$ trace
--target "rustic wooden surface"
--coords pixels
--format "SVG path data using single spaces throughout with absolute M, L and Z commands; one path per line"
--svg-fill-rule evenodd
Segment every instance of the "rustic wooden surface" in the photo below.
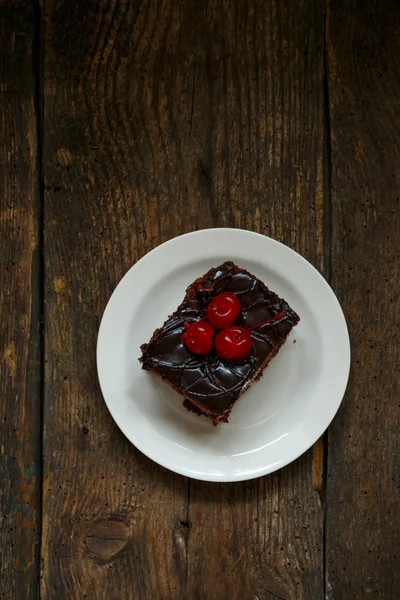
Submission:
M 41 482 L 40 484 L 40 417 L 41 413 L 40 372 L 40 318 L 39 223 L 40 217 L 38 161 L 37 118 L 35 112 L 35 80 L 33 66 L 35 55 L 35 31 L 36 13 L 34 4 L 0 3 L 0 296 L 0 574 L 0 598 L 38 598 Z
M 256 6 L 250 11 L 244 1 L 232 6 L 219 0 L 192 6 L 172 2 L 144 5 L 102 3 L 102 11 L 84 13 L 80 4 L 49 2 L 46 14 L 46 131 L 44 153 L 45 196 L 46 322 L 45 469 L 43 564 L 43 598 L 56 598 L 70 588 L 78 597 L 95 588 L 100 597 L 115 597 L 116 580 L 124 598 L 210 598 L 248 599 L 258 597 L 306 598 L 323 593 L 321 481 L 313 478 L 313 452 L 271 478 L 246 484 L 218 486 L 186 481 L 149 462 L 124 439 L 109 416 L 97 387 L 95 348 L 98 319 L 113 288 L 130 265 L 158 243 L 189 230 L 212 226 L 241 226 L 270 233 L 297 248 L 320 267 L 323 260 L 323 196 L 322 173 L 323 135 L 323 14 L 309 1 L 284 9 L 279 1 L 267 8 Z M 101 543 L 88 551 L 87 534 L 97 523 L 114 518 L 124 522 L 130 542 L 112 560 Z M 301 106 L 293 89 L 305 90 L 307 101 Z
M 326 6 L 314 0 L 252 1 L 202 0 L 197 2 L 104 0 L 95 3 L 61 0 L 45 1 L 42 27 L 38 2 L 0 2 L 1 227 L 6 233 L 0 247 L 4 265 L 17 264 L 0 273 L 3 317 L 1 322 L 2 378 L 0 478 L 6 482 L 1 498 L 0 598 L 38 598 L 39 533 L 40 529 L 41 598 L 252 600 L 331 600 L 400 597 L 399 470 L 398 315 L 399 181 L 399 8 L 392 1 L 329 0 Z M 244 227 L 273 236 L 299 251 L 330 280 L 345 309 L 353 345 L 353 369 L 347 395 L 330 431 L 307 454 L 276 474 L 250 482 L 218 485 L 190 480 L 168 472 L 147 459 L 123 437 L 109 415 L 97 384 L 95 350 L 98 325 L 108 298 L 125 271 L 154 246 L 180 233 L 212 226 Z M 44 340 L 40 336 L 41 284 L 44 291 Z
M 399 369 L 400 315 L 399 306 L 400 272 L 400 79 L 398 63 L 400 52 L 400 4 L 395 2 L 370 2 L 364 7 L 354 0 L 331 1 L 328 5 L 328 34 L 327 57 L 331 138 L 332 242 L 332 284 L 342 303 L 348 322 L 352 344 L 352 372 L 346 398 L 329 432 L 326 546 L 326 578 L 328 599 L 400 598 L 400 489 L 399 466 L 400 434 L 400 389 Z

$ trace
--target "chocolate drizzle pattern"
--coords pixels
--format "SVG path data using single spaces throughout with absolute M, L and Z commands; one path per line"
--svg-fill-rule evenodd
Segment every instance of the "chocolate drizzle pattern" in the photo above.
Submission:
M 196 282 L 188 288 L 185 299 L 175 312 L 153 336 L 150 342 L 142 346 L 143 354 L 141 360 L 144 369 L 154 371 L 199 408 L 205 408 L 212 418 L 229 412 L 233 404 L 244 390 L 252 381 L 269 356 L 273 354 L 276 347 L 282 343 L 299 318 L 286 302 L 268 289 L 261 281 L 246 271 L 237 267 L 230 261 L 207 273 L 207 279 L 196 286 Z M 249 357 L 240 362 L 230 362 L 222 360 L 214 351 L 206 355 L 193 355 L 181 341 L 185 321 L 191 323 L 204 317 L 208 303 L 222 291 L 234 292 L 239 298 L 241 303 L 241 312 L 235 324 L 248 328 L 272 318 L 280 312 L 285 314 L 280 318 L 261 325 L 250 331 L 254 347 Z

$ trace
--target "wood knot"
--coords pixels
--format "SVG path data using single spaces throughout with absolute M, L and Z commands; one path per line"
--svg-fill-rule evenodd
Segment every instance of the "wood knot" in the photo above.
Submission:
M 108 561 L 123 550 L 130 540 L 130 531 L 127 525 L 121 521 L 114 518 L 109 520 L 100 522 L 94 525 L 89 531 L 86 536 L 85 543 L 87 549 L 97 558 L 103 561 Z

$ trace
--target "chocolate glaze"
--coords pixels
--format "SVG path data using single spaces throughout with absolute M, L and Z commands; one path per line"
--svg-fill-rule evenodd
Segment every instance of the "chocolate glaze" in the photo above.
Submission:
M 268 358 L 273 356 L 299 318 L 286 302 L 268 289 L 259 279 L 230 262 L 226 262 L 192 284 L 187 290 L 185 298 L 176 311 L 153 336 L 149 343 L 143 345 L 141 361 L 144 369 L 151 370 L 156 373 L 215 421 L 227 419 L 220 418 L 229 414 L 233 404 L 244 390 L 261 372 L 268 362 Z M 193 355 L 181 342 L 185 321 L 191 323 L 205 316 L 207 304 L 221 291 L 230 291 L 237 295 L 241 303 L 241 313 L 235 323 L 244 327 L 250 327 L 274 317 L 278 312 L 284 312 L 284 316 L 270 323 L 265 324 L 252 330 L 253 349 L 251 355 L 241 362 L 230 362 L 221 360 L 214 351 L 207 355 Z

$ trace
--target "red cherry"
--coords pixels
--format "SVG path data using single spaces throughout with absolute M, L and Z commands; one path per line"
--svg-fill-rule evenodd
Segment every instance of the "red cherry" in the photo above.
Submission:
M 250 333 L 244 328 L 236 326 L 231 326 L 224 329 L 218 333 L 215 339 L 215 346 L 218 356 L 223 359 L 233 361 L 239 361 L 244 359 L 249 356 L 252 348 L 252 339 Z
M 215 297 L 210 303 L 207 308 L 206 316 L 210 323 L 216 328 L 221 329 L 232 325 L 239 315 L 241 308 L 240 301 L 234 293 L 228 292 L 222 292 Z
M 200 320 L 189 325 L 188 323 L 184 322 L 185 332 L 182 334 L 181 339 L 182 343 L 192 352 L 196 354 L 207 354 L 212 350 L 213 346 L 214 329 L 209 323 L 203 320 Z

